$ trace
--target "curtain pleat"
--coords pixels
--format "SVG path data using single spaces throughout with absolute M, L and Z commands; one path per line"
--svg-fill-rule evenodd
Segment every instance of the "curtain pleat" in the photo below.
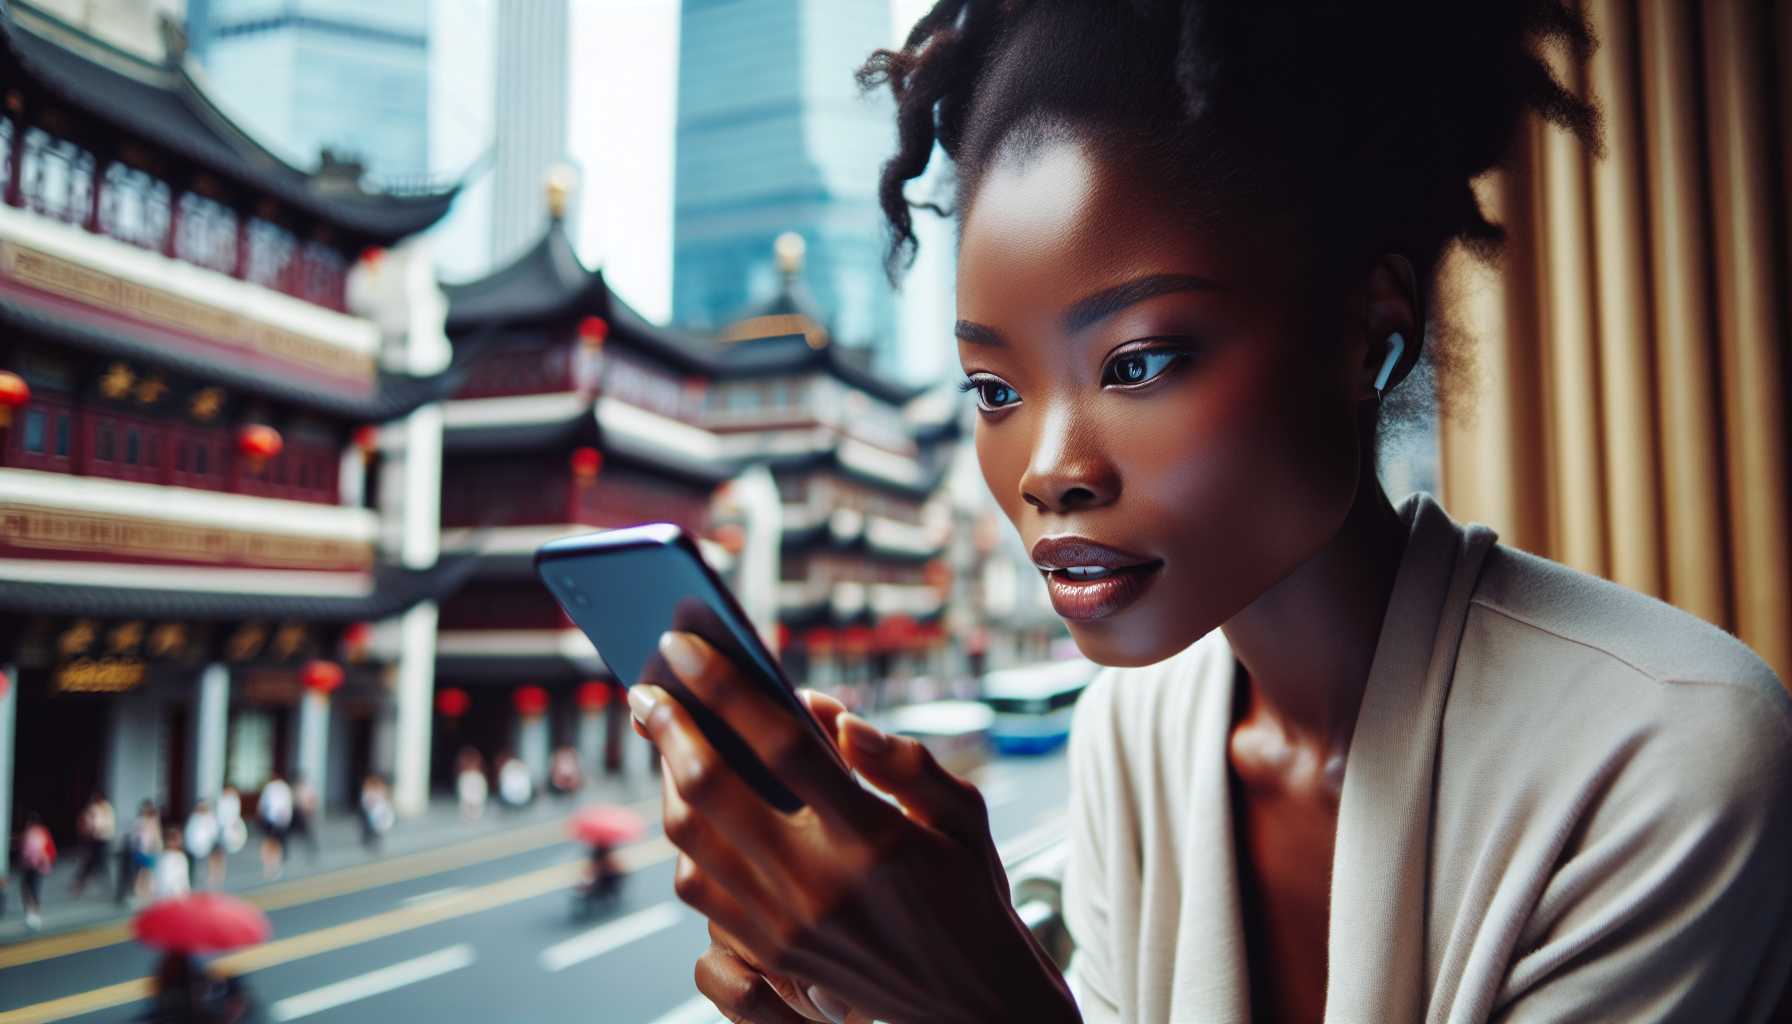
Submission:
M 1560 129 L 1539 125 L 1525 133 L 1510 166 L 1477 184 L 1490 214 L 1507 227 L 1510 241 L 1496 271 L 1455 255 L 1445 266 L 1445 305 L 1470 336 L 1476 378 L 1468 410 L 1440 424 L 1443 490 L 1453 513 L 1495 525 L 1505 541 L 1657 596 L 1738 634 L 1792 684 L 1792 412 L 1792 368 L 1788 364 L 1792 213 L 1792 1 L 1585 0 L 1600 46 L 1586 63 L 1552 54 L 1562 81 L 1595 97 L 1603 110 L 1605 155 L 1597 159 Z

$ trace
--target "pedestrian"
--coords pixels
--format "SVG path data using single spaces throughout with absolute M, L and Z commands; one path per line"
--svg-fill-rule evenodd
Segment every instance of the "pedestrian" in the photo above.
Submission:
M 264 878 L 273 879 L 280 877 L 283 872 L 288 833 L 293 819 L 294 803 L 292 788 L 277 772 L 263 787 L 257 799 L 257 814 L 264 833 L 261 849 Z
M 160 851 L 156 855 L 150 878 L 150 900 L 155 901 L 186 895 L 191 891 L 189 860 L 183 850 L 183 837 L 180 829 L 170 825 L 163 832 Z
M 489 790 L 480 755 L 471 748 L 464 748 L 459 755 L 459 768 L 456 780 L 456 790 L 463 821 L 472 822 L 482 817 Z
M 548 783 L 550 791 L 558 798 L 566 798 L 575 794 L 582 786 L 582 772 L 576 750 L 570 746 L 562 746 L 555 751 L 551 763 Z
M 211 857 L 211 883 L 214 887 L 222 884 L 226 877 L 228 866 L 228 856 L 242 850 L 247 843 L 248 829 L 242 817 L 240 792 L 234 786 L 226 784 L 220 791 L 214 811 L 219 825 L 219 842 L 214 846 Z
M 19 840 L 19 860 L 21 876 L 21 891 L 27 928 L 34 931 L 42 927 L 41 900 L 43 880 L 53 867 L 56 857 L 56 848 L 50 832 L 35 811 L 25 814 L 25 825 Z
M 121 905 L 129 901 L 140 901 L 148 894 L 147 872 L 161 848 L 162 825 L 159 811 L 154 801 L 146 799 L 140 802 L 138 813 L 119 848 L 119 874 L 114 901 Z
M 360 799 L 362 834 L 362 845 L 371 853 L 378 854 L 384 833 L 390 829 L 395 820 L 395 814 L 385 781 L 379 774 L 369 774 L 363 782 Z
M 200 800 L 194 806 L 188 817 L 182 838 L 189 871 L 189 881 L 198 888 L 197 875 L 201 864 L 212 864 L 212 859 L 221 842 L 220 832 L 216 815 L 208 801 Z M 218 882 L 215 869 L 208 869 L 207 884 L 215 886 Z
M 313 828 L 319 806 L 319 797 L 315 788 L 305 776 L 295 773 L 291 788 L 293 796 L 293 808 L 289 836 L 295 839 L 302 839 L 307 848 L 309 859 L 314 863 L 320 850 Z
M 107 861 L 111 854 L 111 845 L 116 836 L 116 818 L 115 811 L 103 792 L 96 791 L 77 819 L 82 859 L 71 887 L 71 895 L 78 898 L 96 873 L 104 877 L 107 872 Z
M 504 758 L 498 771 L 498 786 L 500 801 L 507 811 L 517 811 L 528 805 L 532 800 L 534 793 L 533 779 L 526 764 L 513 755 Z

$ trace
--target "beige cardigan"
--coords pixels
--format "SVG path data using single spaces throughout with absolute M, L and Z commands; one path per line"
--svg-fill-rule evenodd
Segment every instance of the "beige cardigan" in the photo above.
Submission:
M 1771 671 L 1734 637 L 1652 598 L 1498 544 L 1486 527 L 1457 525 L 1428 496 L 1413 495 L 1399 509 L 1411 529 L 1347 757 L 1331 879 L 1326 1024 L 1512 1021 L 1764 1021 L 1792 966 L 1792 703 Z M 1236 661 L 1219 630 L 1156 666 L 1105 670 L 1078 704 L 1071 744 L 1073 846 L 1064 885 L 1065 916 L 1077 949 L 1067 974 L 1087 1021 L 1219 1023 L 1251 1019 L 1225 758 Z

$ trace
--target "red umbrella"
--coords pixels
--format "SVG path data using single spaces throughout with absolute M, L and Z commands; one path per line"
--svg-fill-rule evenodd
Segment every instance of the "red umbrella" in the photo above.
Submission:
M 626 807 L 611 805 L 598 805 L 585 808 L 574 815 L 570 822 L 570 831 L 577 838 L 590 844 L 618 845 L 636 840 L 645 833 L 646 823 L 640 815 Z
M 195 954 L 220 952 L 267 941 L 271 933 L 269 921 L 260 909 L 239 898 L 218 892 L 205 891 L 159 901 L 139 913 L 132 922 L 136 939 L 151 947 L 171 952 Z

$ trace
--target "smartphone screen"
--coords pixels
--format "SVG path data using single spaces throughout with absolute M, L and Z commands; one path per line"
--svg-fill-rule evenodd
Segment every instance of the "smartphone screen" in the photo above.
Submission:
M 772 776 L 737 733 L 686 690 L 657 653 L 660 634 L 673 628 L 700 635 L 738 668 L 746 683 L 757 687 L 802 719 L 832 754 L 833 749 L 724 585 L 702 560 L 688 536 L 672 524 L 655 524 L 562 539 L 545 544 L 536 557 L 536 569 L 574 623 L 590 638 L 612 674 L 625 685 L 648 681 L 666 690 L 682 703 L 706 738 L 755 791 L 782 812 L 799 810 L 804 803 Z

